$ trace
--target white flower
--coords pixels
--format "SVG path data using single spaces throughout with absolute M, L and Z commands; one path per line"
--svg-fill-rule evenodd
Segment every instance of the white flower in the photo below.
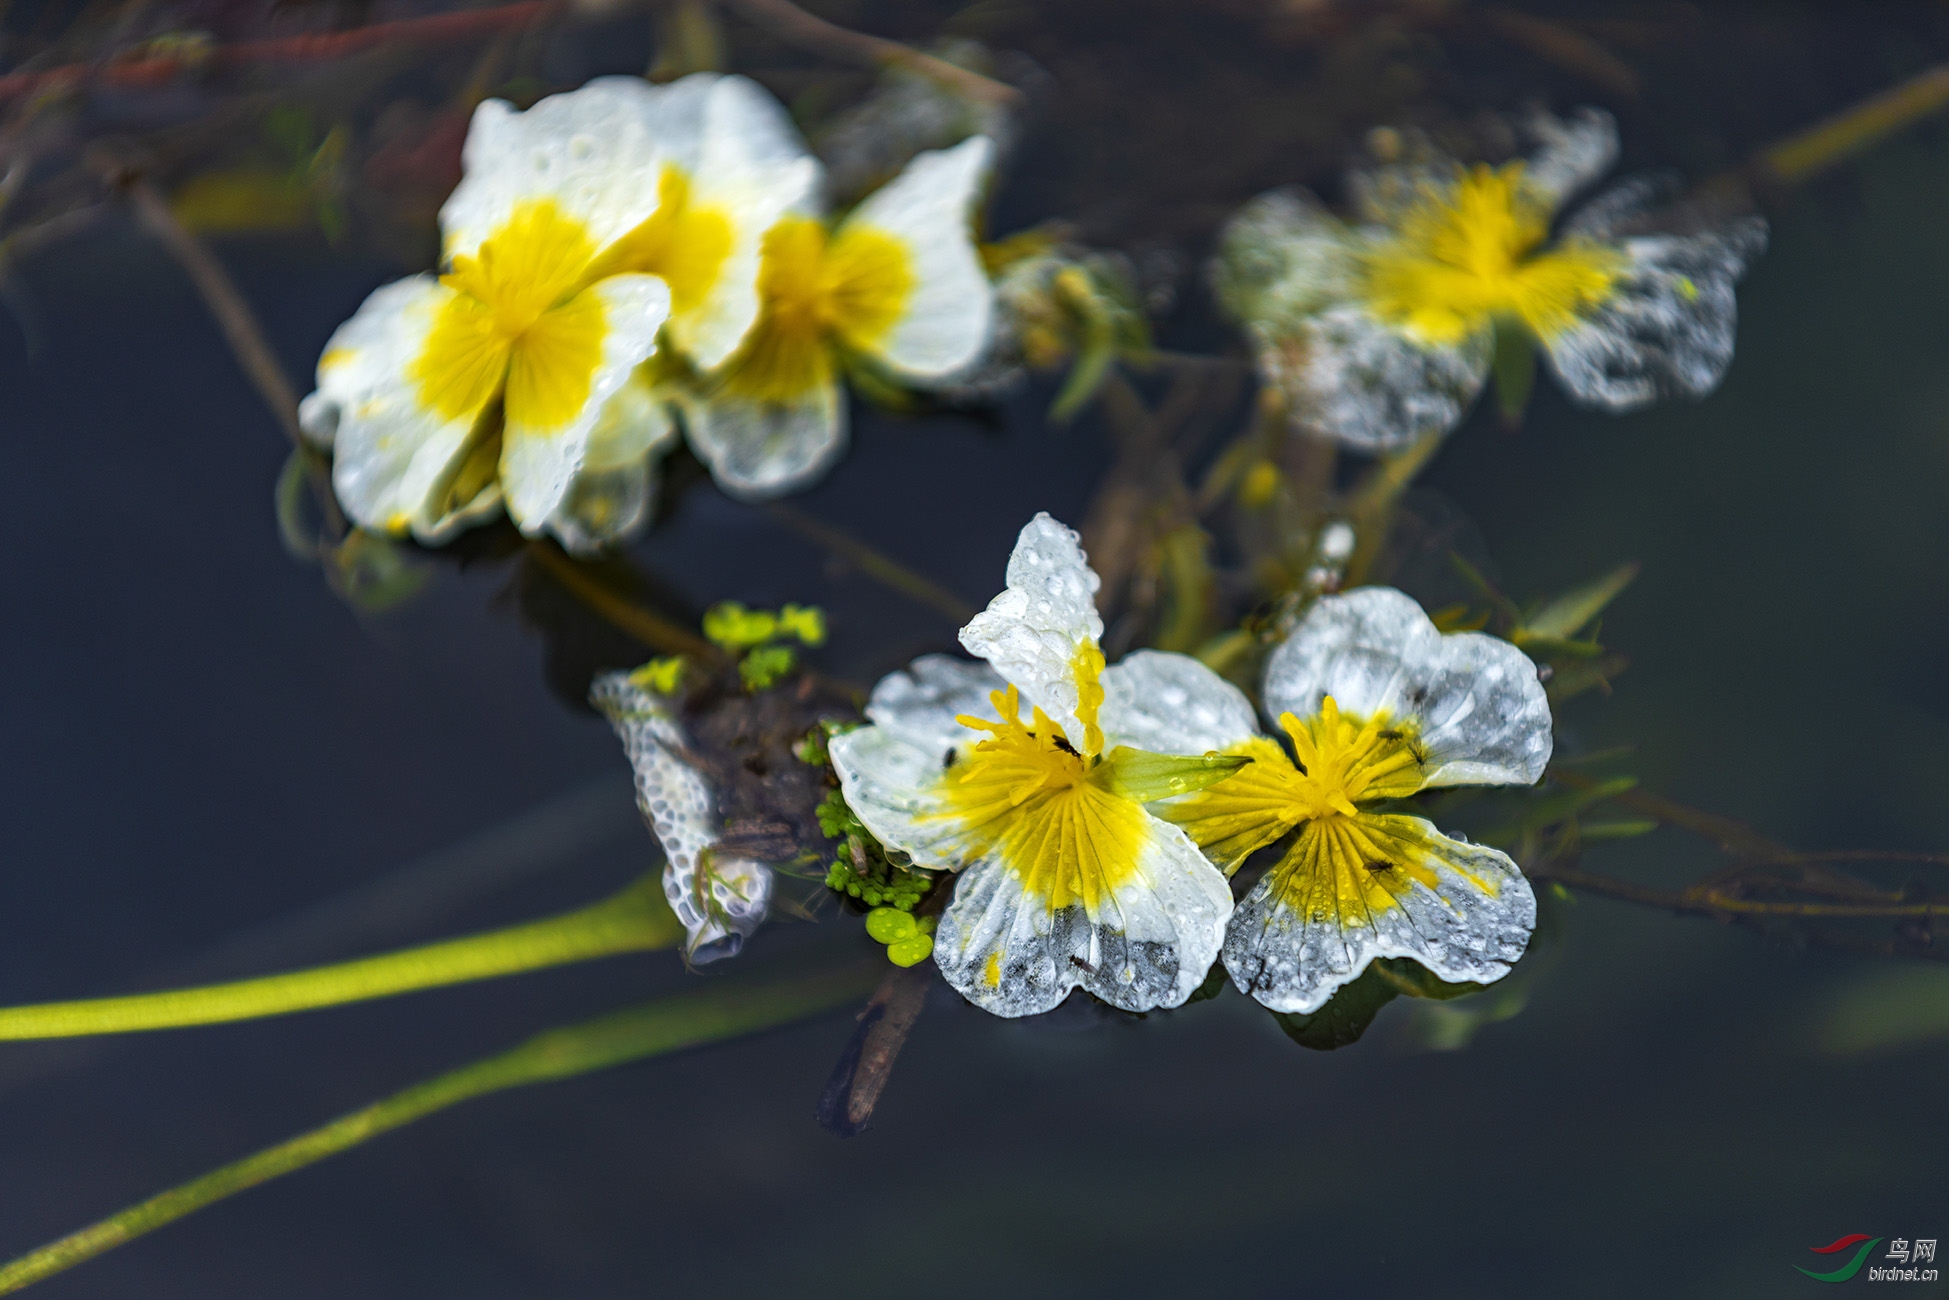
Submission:
M 898 385 L 921 388 L 946 384 L 978 363 L 991 329 L 992 292 L 970 235 L 971 210 L 986 177 L 993 146 L 977 136 L 947 150 L 919 154 L 896 179 L 870 195 L 833 228 L 810 215 L 790 214 L 767 231 L 759 279 L 760 313 L 750 336 L 722 368 L 705 376 L 683 408 L 693 448 L 727 492 L 745 498 L 768 498 L 801 487 L 821 475 L 844 450 L 847 426 L 840 379 L 845 365 L 866 365 Z
M 1223 747 L 1256 761 L 1225 784 L 1158 807 L 1228 870 L 1297 829 L 1292 844 L 1234 912 L 1224 945 L 1223 960 L 1236 986 L 1277 1012 L 1313 1012 L 1378 957 L 1410 957 L 1444 980 L 1487 983 L 1502 977 L 1522 954 L 1535 922 L 1535 899 L 1520 869 L 1502 852 L 1445 835 L 1423 818 L 1368 807 L 1430 788 L 1467 784 L 1531 784 L 1541 777 L 1552 751 L 1550 711 L 1532 661 L 1512 645 L 1481 633 L 1442 635 L 1412 599 L 1390 588 L 1365 588 L 1321 599 L 1269 659 L 1264 682 L 1264 707 L 1291 739 L 1291 756 L 1276 740 L 1240 732 Z
M 612 671 L 599 676 L 591 687 L 591 703 L 608 718 L 623 743 L 634 770 L 639 808 L 665 854 L 664 892 L 687 934 L 686 958 L 697 965 L 735 955 L 766 918 L 773 887 L 773 872 L 767 864 L 718 852 L 720 820 L 711 786 L 687 754 L 688 743 L 670 702 L 638 676 Z
M 444 276 L 416 276 L 377 290 L 331 340 L 318 364 L 318 388 L 300 407 L 306 432 L 335 451 L 334 484 L 348 514 L 363 527 L 436 541 L 503 504 L 524 533 L 552 532 L 579 548 L 617 535 L 645 514 L 649 455 L 670 433 L 651 403 L 605 409 L 654 351 L 659 330 L 701 359 L 720 361 L 737 347 L 757 316 L 756 282 L 762 233 L 812 185 L 816 168 L 767 97 L 742 79 L 705 76 L 659 88 L 629 78 L 608 78 L 518 112 L 502 101 L 488 100 L 475 113 L 463 154 L 464 178 L 442 210 Z
M 1609 169 L 1618 149 L 1611 116 L 1588 108 L 1566 123 L 1540 113 L 1526 124 L 1538 146 L 1529 158 L 1498 167 L 1464 168 L 1449 158 L 1379 167 L 1352 177 L 1364 224 L 1344 224 L 1304 190 L 1279 190 L 1255 198 L 1226 227 L 1212 277 L 1221 302 L 1250 330 L 1265 380 L 1282 388 L 1295 423 L 1360 450 L 1386 449 L 1456 426 L 1477 398 L 1497 347 L 1542 348 L 1561 385 L 1583 404 L 1622 412 L 1670 395 L 1702 397 L 1716 388 L 1732 359 L 1736 313 L 1733 285 L 1766 242 L 1766 224 L 1756 216 L 1689 233 L 1653 233 L 1646 218 L 1659 190 L 1645 180 L 1626 180 L 1586 206 L 1549 239 L 1561 203 Z
M 1007 568 L 1007 589 L 961 632 L 962 643 L 986 664 L 930 655 L 877 684 L 866 711 L 872 725 L 833 738 L 829 750 L 847 802 L 877 838 L 921 867 L 961 872 L 935 938 L 934 959 L 951 985 L 991 1013 L 1015 1017 L 1048 1011 L 1079 987 L 1132 1012 L 1180 1005 L 1199 987 L 1218 953 L 1233 900 L 1224 879 L 1182 831 L 1150 814 L 1145 803 L 1221 781 L 1243 764 L 1205 753 L 1252 729 L 1252 711 L 1238 691 L 1186 656 L 1144 651 L 1104 669 L 1094 594 L 1099 584 L 1072 531 L 1042 513 L 1023 529 Z

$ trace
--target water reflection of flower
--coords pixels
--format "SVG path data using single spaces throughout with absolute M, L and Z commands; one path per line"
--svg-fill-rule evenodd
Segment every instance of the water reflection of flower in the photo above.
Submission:
M 1264 679 L 1263 704 L 1291 740 L 1292 753 L 1266 736 L 1236 736 L 1226 751 L 1253 757 L 1254 763 L 1223 785 L 1157 806 L 1228 870 L 1297 829 L 1291 844 L 1238 907 L 1229 925 L 1222 958 L 1236 986 L 1278 1012 L 1312 1012 L 1378 957 L 1410 957 L 1444 980 L 1487 983 L 1500 978 L 1522 954 L 1535 922 L 1535 899 L 1520 869 L 1502 852 L 1445 835 L 1425 819 L 1375 807 L 1426 789 L 1467 784 L 1531 784 L 1541 777 L 1552 750 L 1550 709 L 1532 662 L 1511 644 L 1480 633 L 1442 635 L 1412 599 L 1390 588 L 1366 588 L 1320 600 L 1270 658 Z
M 666 855 L 663 890 L 687 935 L 685 952 L 689 961 L 700 964 L 735 955 L 766 918 L 774 886 L 773 870 L 765 863 L 719 851 L 721 819 L 712 786 L 689 753 L 689 743 L 670 697 L 656 689 L 656 663 L 637 673 L 609 672 L 598 677 L 591 688 L 591 703 L 608 718 L 623 743 L 635 773 L 638 806 Z
M 1525 124 L 1538 146 L 1526 160 L 1468 169 L 1437 151 L 1356 171 L 1350 181 L 1363 224 L 1342 223 L 1305 190 L 1277 190 L 1254 199 L 1228 224 L 1212 274 L 1219 298 L 1251 334 L 1264 378 L 1284 391 L 1295 423 L 1355 448 L 1386 449 L 1456 426 L 1480 392 L 1494 359 L 1506 402 L 1525 395 L 1532 349 L 1540 346 L 1562 386 L 1581 404 L 1622 412 L 1671 395 L 1704 396 L 1718 385 L 1732 358 L 1736 310 L 1733 285 L 1766 242 L 1766 224 L 1756 216 L 1709 224 L 1690 213 L 1687 232 L 1659 231 L 1652 210 L 1662 187 L 1642 178 L 1627 179 L 1582 207 L 1551 240 L 1551 223 L 1563 202 L 1607 170 L 1618 152 L 1614 122 L 1600 110 L 1586 109 L 1567 122 L 1539 113 Z M 1384 134 L 1398 152 L 1400 136 Z
M 629 398 L 629 381 L 662 341 L 700 366 L 716 365 L 739 346 L 758 315 L 759 251 L 765 232 L 813 184 L 814 166 L 776 103 L 747 80 L 705 75 L 658 88 L 631 78 L 606 78 L 518 113 L 499 100 L 481 104 L 468 134 L 464 179 L 442 209 L 444 276 L 415 276 L 377 290 L 329 342 L 301 414 L 306 433 L 335 451 L 334 486 L 349 515 L 363 527 L 435 541 L 503 506 L 525 533 L 551 532 L 573 547 L 589 549 L 634 527 L 647 512 L 653 451 L 673 433 L 654 406 Z
M 988 663 L 928 655 L 877 684 L 866 712 L 873 725 L 834 737 L 829 751 L 848 804 L 889 850 L 910 855 L 916 866 L 961 872 L 936 936 L 934 958 L 950 984 L 979 1006 L 1006 1017 L 1047 1012 L 1078 987 L 1133 1012 L 1182 1004 L 1198 987 L 1218 954 L 1233 900 L 1225 881 L 1184 832 L 1146 810 L 1146 802 L 1220 782 L 1241 764 L 1205 754 L 1252 728 L 1252 713 L 1236 690 L 1187 656 L 1142 650 L 1105 669 L 1094 594 L 1099 584 L 1072 531 L 1043 514 L 1024 527 L 1009 562 L 1006 590 L 961 631 L 962 644 Z

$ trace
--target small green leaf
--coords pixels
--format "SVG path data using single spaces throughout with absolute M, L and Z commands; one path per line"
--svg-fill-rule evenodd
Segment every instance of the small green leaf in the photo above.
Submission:
M 1109 754 L 1102 766 L 1100 779 L 1114 792 L 1142 803 L 1190 793 L 1218 784 L 1252 761 L 1250 757 L 1225 755 L 1213 752 L 1200 756 L 1163 755 L 1121 746 Z
M 906 968 L 916 965 L 930 956 L 935 945 L 932 934 L 918 933 L 910 937 L 888 945 L 888 958 L 894 965 Z
M 1568 639 L 1592 622 L 1638 575 L 1641 566 L 1634 562 L 1624 564 L 1599 577 L 1549 601 L 1525 621 L 1515 637 L 1518 644 L 1524 644 L 1526 640 L 1547 638 Z
M 910 913 L 890 908 L 878 908 L 867 915 L 865 924 L 869 935 L 882 944 L 893 944 L 912 937 L 917 931 L 916 921 Z
M 796 653 L 790 646 L 761 646 L 752 650 L 739 662 L 740 678 L 749 691 L 756 692 L 768 689 L 796 666 Z
M 777 616 L 767 611 L 754 611 L 735 601 L 726 601 L 716 605 L 706 612 L 702 622 L 702 629 L 706 638 L 725 649 L 742 650 L 761 645 L 775 638 L 778 630 Z
M 685 668 L 685 662 L 681 656 L 667 656 L 651 660 L 630 672 L 627 677 L 631 683 L 643 689 L 667 696 L 673 694 L 680 684 Z

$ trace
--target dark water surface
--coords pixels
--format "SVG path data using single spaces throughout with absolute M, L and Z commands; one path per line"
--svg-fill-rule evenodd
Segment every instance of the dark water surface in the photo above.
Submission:
M 1872 962 L 1775 948 L 1750 934 L 1586 898 L 1526 1011 L 1451 1054 L 1404 1051 L 1399 1003 L 1352 1049 L 1307 1053 L 1239 996 L 1134 1023 L 1073 1008 L 1032 1023 L 997 1022 L 937 989 L 868 1135 L 840 1142 L 814 1126 L 811 1105 L 851 1026 L 843 1014 L 758 1039 L 469 1104 L 190 1218 L 43 1287 L 53 1297 L 617 1297 L 649 1295 L 1763 1297 L 1821 1292 L 1789 1268 L 1843 1233 L 1949 1238 L 1942 1047 L 1833 1059 L 1807 1046 L 1817 1002 Z M 592 899 L 652 864 L 609 728 L 555 699 L 497 565 L 449 572 L 413 607 L 364 624 L 279 548 L 269 490 L 285 451 L 191 291 L 150 243 L 114 228 L 30 265 L 42 350 L 0 339 L 5 718 L 0 998 L 9 1004 L 244 974 L 512 921 Z M 1583 746 L 1635 742 L 1645 783 L 1807 847 L 1949 848 L 1949 313 L 1949 147 L 1925 131 L 1774 211 L 1774 246 L 1742 290 L 1738 361 L 1713 400 L 1614 420 L 1570 409 L 1544 382 L 1518 436 L 1480 415 L 1453 437 L 1424 481 L 1475 518 L 1512 591 L 1551 591 L 1628 557 L 1646 568 L 1604 627 L 1636 660 L 1611 697 L 1578 700 L 1563 721 Z M 660 954 L 305 1016 L 85 1045 L 7 1045 L 0 1053 L 0 1254 L 26 1249 L 141 1197 L 542 1028 L 692 985 L 673 955 Z M 1051 434 L 1035 391 L 997 429 L 955 416 L 902 425 L 863 416 L 852 458 L 797 505 L 913 562 L 974 603 L 995 592 L 1015 529 L 1038 508 L 1077 523 L 1108 451 L 1094 422 Z M 952 639 L 951 623 L 883 591 L 700 483 L 634 554 L 691 600 L 819 601 L 834 615 L 829 669 L 865 679 Z M 388 267 L 247 246 L 226 253 L 295 374 Z M 1592 868 L 1674 883 L 1713 865 L 1696 846 L 1665 832 L 1593 852 Z M 739 965 L 846 942 L 839 927 L 768 927 Z

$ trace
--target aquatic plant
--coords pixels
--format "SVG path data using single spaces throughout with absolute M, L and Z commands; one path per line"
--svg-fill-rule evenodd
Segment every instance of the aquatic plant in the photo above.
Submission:
M 1587 109 L 1565 122 L 1538 111 L 1521 124 L 1538 146 L 1526 159 L 1466 167 L 1425 142 L 1408 142 L 1397 130 L 1377 132 L 1378 157 L 1349 177 L 1361 224 L 1345 224 L 1303 189 L 1275 190 L 1248 203 L 1224 231 L 1211 278 L 1221 302 L 1249 330 L 1263 377 L 1283 393 L 1295 424 L 1361 450 L 1389 449 L 1450 431 L 1468 411 L 1493 367 L 1506 415 L 1519 417 L 1528 396 L 1534 349 L 1541 347 L 1564 390 L 1584 404 L 1625 412 L 1666 396 L 1704 397 L 1718 385 L 1732 359 L 1735 318 L 1734 283 L 1765 244 L 1766 223 L 1750 214 L 1701 225 L 1699 212 L 1666 215 L 1664 230 L 1652 208 L 1669 186 L 1644 178 L 1630 178 L 1590 201 L 1551 234 L 1559 207 L 1609 169 L 1618 149 L 1614 122 L 1603 110 Z
M 829 751 L 848 805 L 879 841 L 922 868 L 958 872 L 952 901 L 942 915 L 931 951 L 947 982 L 977 1005 L 1005 1017 L 1047 1012 L 1078 987 L 1125 1011 L 1179 1006 L 1197 990 L 1216 956 L 1233 903 L 1225 881 L 1181 831 L 1147 812 L 1146 802 L 1220 782 L 1250 760 L 1207 753 L 1226 729 L 1206 702 L 1231 691 L 1208 668 L 1185 656 L 1143 651 L 1105 668 L 1094 596 L 1099 584 L 1071 531 L 1042 513 L 1024 527 L 1008 563 L 1006 590 L 961 631 L 962 644 L 985 664 L 929 655 L 877 684 L 865 711 L 871 725 L 832 737 Z

